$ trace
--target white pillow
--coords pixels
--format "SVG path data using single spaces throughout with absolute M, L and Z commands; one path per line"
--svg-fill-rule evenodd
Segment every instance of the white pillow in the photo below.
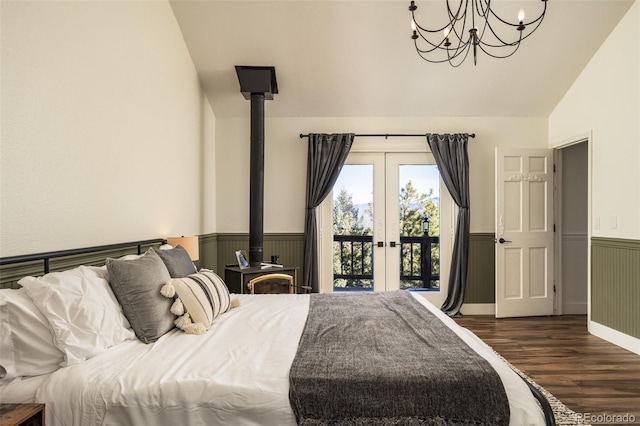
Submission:
M 9 309 L 4 294 L 5 290 L 0 291 L 0 380 L 5 381 L 9 381 L 16 377 L 16 373 L 14 351 L 14 347 L 11 333 L 11 329 L 9 319 Z
M 53 333 L 55 345 L 64 353 L 65 359 L 61 365 L 66 366 L 80 363 L 126 340 L 136 338 L 132 330 L 108 284 L 106 267 L 93 267 L 81 266 L 70 270 L 50 273 L 41 277 L 25 277 L 19 281 L 38 308 L 46 318 Z
M 47 320 L 23 289 L 4 289 L 0 290 L 0 338 L 0 363 L 6 370 L 8 374 L 4 377 L 5 381 L 17 376 L 25 377 L 46 374 L 57 370 L 64 359 L 64 354 L 55 346 L 49 324 Z

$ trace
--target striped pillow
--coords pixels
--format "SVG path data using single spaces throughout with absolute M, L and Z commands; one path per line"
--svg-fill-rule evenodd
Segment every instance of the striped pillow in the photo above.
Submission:
M 166 297 L 171 298 L 175 297 L 175 301 L 171 307 L 171 312 L 179 317 L 175 320 L 176 326 L 189 334 L 202 334 L 210 328 L 215 318 L 231 309 L 231 301 L 228 289 L 223 280 L 212 271 L 203 269 L 198 272 L 183 278 L 175 278 L 168 281 L 161 289 L 161 294 Z

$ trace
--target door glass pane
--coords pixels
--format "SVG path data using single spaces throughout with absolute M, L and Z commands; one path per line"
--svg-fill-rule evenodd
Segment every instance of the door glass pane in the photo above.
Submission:
M 373 165 L 344 165 L 333 189 L 333 281 L 334 291 L 373 291 Z
M 439 173 L 436 165 L 399 165 L 399 223 L 401 247 L 400 252 L 400 289 L 420 289 L 439 290 L 440 262 L 439 238 L 440 196 Z

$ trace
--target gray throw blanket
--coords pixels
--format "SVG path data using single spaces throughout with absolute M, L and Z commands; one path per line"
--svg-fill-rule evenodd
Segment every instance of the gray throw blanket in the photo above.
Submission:
M 499 376 L 485 359 L 478 355 L 441 321 L 405 291 L 361 294 L 312 294 L 308 317 L 290 373 L 290 401 L 299 425 L 505 425 L 509 422 L 509 409 L 507 397 Z

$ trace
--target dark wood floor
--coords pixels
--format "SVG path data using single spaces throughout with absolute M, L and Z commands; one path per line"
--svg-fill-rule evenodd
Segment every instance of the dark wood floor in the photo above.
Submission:
M 586 316 L 567 315 L 556 317 L 544 317 L 497 319 L 491 316 L 468 316 L 456 319 L 457 323 L 471 330 L 510 362 L 550 392 L 576 413 L 607 414 L 621 414 L 630 413 L 635 416 L 635 424 L 640 424 L 640 356 L 605 341 L 588 333 Z

